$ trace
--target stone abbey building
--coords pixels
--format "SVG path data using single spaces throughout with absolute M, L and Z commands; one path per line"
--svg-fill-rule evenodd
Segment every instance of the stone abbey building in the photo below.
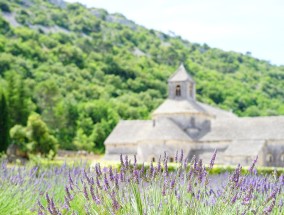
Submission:
M 168 97 L 152 114 L 152 120 L 124 120 L 120 121 L 105 141 L 106 152 L 105 159 L 110 160 L 118 160 L 121 154 L 136 155 L 139 162 L 152 161 L 157 161 L 159 157 L 166 151 L 171 161 L 175 157 L 176 151 L 182 149 L 189 160 L 195 155 L 208 163 L 215 149 L 218 151 L 216 162 L 220 164 L 230 164 L 234 165 L 239 163 L 244 166 L 249 165 L 256 156 L 258 156 L 258 165 L 267 166 L 284 166 L 284 116 L 260 117 L 239 117 L 230 112 L 219 109 L 197 101 L 195 97 L 195 82 L 187 72 L 182 64 L 178 69 L 168 80 Z

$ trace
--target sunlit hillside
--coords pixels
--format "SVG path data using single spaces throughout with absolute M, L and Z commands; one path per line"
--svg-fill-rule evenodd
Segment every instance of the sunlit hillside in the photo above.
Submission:
M 284 113 L 284 66 L 275 66 L 266 61 L 253 58 L 249 53 L 243 54 L 232 52 L 227 52 L 213 48 L 206 44 L 196 44 L 177 36 L 168 35 L 139 25 L 120 14 L 110 14 L 103 9 L 87 8 L 79 4 L 70 4 L 57 0 L 0 0 L 0 92 L 6 96 L 0 96 L 7 104 L 7 131 L 18 124 L 26 126 L 29 115 L 33 112 L 39 113 L 41 121 L 46 123 L 50 132 L 57 140 L 60 147 L 67 149 L 82 149 L 92 151 L 103 151 L 103 142 L 112 129 L 120 119 L 144 119 L 149 118 L 150 114 L 163 100 L 167 95 L 167 79 L 177 68 L 182 61 L 195 80 L 198 94 L 197 99 L 203 102 L 229 110 L 241 116 L 279 115 Z M 0 105 L 0 114 L 4 105 Z

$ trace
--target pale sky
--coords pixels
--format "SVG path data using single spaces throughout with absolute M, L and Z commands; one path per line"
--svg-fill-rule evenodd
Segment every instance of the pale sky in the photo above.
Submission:
M 147 28 L 161 31 L 165 33 L 171 31 L 185 39 L 202 44 L 205 43 L 211 47 L 218 48 L 228 51 L 234 51 L 244 53 L 250 51 L 254 57 L 269 61 L 273 64 L 284 65 L 284 0 L 142 0 L 119 0 L 66 0 L 69 2 L 79 2 L 89 7 L 101 8 L 105 9 L 110 13 L 118 12 L 124 15 L 129 19 Z

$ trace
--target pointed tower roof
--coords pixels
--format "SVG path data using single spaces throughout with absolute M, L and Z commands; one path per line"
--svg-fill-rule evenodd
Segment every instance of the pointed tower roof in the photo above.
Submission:
M 183 64 L 181 64 L 177 70 L 168 80 L 170 82 L 176 82 L 187 81 L 194 82 L 194 80 L 192 78 L 187 72 Z

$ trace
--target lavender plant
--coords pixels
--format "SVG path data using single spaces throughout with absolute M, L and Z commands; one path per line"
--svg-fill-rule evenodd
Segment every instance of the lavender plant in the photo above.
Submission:
M 219 175 L 210 175 L 209 171 L 213 169 L 217 151 L 215 151 L 209 165 L 205 166 L 201 159 L 193 158 L 189 164 L 181 151 L 175 158 L 177 169 L 170 172 L 168 166 L 169 160 L 167 154 L 160 158 L 157 163 L 151 163 L 147 169 L 144 164 L 139 165 L 135 156 L 133 166 L 130 157 L 121 157 L 120 170 L 112 166 L 102 168 L 98 162 L 92 169 L 85 165 L 69 167 L 65 165 L 55 168 L 41 170 L 36 167 L 26 167 L 8 168 L 6 161 L 2 163 L 0 171 L 0 208 L 1 214 L 71 214 L 172 214 L 284 214 L 283 197 L 284 175 L 259 175 L 255 167 L 257 157 L 253 162 L 247 174 L 241 174 L 242 168 L 239 164 L 233 172 Z

